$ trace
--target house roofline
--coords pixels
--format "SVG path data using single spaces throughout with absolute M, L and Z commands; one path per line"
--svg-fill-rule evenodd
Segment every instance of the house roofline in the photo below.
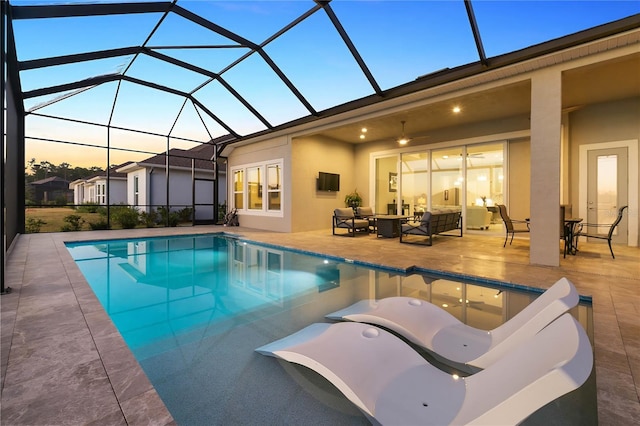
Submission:
M 141 169 L 165 169 L 165 165 L 160 164 L 148 163 L 141 162 L 139 163 L 132 163 L 124 167 L 117 169 L 117 172 L 128 173 Z M 178 170 L 191 171 L 192 169 L 189 167 L 184 167 L 180 166 L 170 165 L 169 168 L 171 170 Z M 194 170 L 200 172 L 210 173 L 214 173 L 214 169 L 209 169 L 195 168 Z M 218 172 L 223 175 L 226 172 L 222 169 Z

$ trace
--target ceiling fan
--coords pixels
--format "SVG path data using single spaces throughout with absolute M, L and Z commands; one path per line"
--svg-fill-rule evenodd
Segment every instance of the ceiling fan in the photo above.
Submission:
M 405 136 L 405 125 L 406 121 L 402 120 L 404 121 L 401 121 L 402 127 L 402 133 L 401 137 L 397 140 L 397 143 L 400 145 L 406 145 L 411 139 Z
M 468 153 L 466 154 L 467 158 L 477 158 L 484 159 L 485 157 L 484 153 L 480 152 L 478 153 Z M 462 157 L 462 154 L 460 154 L 460 157 Z

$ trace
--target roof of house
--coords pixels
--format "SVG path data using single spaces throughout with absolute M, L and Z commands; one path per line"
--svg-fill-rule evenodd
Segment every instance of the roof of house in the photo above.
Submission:
M 109 178 L 120 177 L 126 178 L 126 173 L 117 172 L 117 170 L 134 162 L 128 161 L 121 164 L 112 166 L 108 170 Z M 101 171 L 85 178 L 85 180 L 88 180 L 99 177 L 107 177 L 107 171 Z
M 215 145 L 205 143 L 188 150 L 174 148 L 169 150 L 168 154 L 170 167 L 176 167 L 191 168 L 192 164 L 192 159 L 195 159 L 195 168 L 205 170 L 213 170 L 214 168 L 212 159 L 214 155 Z M 164 152 L 136 163 L 140 166 L 158 165 L 163 167 L 166 163 L 166 156 Z
M 132 161 L 128 161 L 121 164 L 112 166 L 108 170 L 109 178 L 126 178 L 126 173 L 116 171 L 119 169 L 133 163 Z M 92 180 L 98 180 L 98 178 L 107 178 L 107 171 L 100 171 L 86 177 L 74 180 L 69 185 L 73 185 L 88 182 Z
M 53 183 L 62 183 L 66 184 L 70 183 L 66 180 L 57 176 L 52 176 L 54 177 L 50 177 L 36 181 L 30 183 L 30 185 L 43 185 Z

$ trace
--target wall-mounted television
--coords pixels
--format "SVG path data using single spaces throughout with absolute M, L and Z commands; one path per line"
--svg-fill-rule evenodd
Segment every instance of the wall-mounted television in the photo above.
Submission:
M 317 191 L 340 191 L 340 175 L 338 174 L 322 172 L 319 172 L 319 176 L 317 182 Z

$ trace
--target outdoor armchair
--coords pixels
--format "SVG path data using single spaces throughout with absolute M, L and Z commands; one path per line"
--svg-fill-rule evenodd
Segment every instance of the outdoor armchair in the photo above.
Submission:
M 426 243 L 431 246 L 431 229 L 430 224 L 431 212 L 425 212 L 419 219 L 419 221 L 411 221 L 407 219 L 401 221 L 400 238 L 400 242 L 404 242 L 403 240 L 403 236 L 411 235 L 418 236 L 422 236 L 427 238 Z
M 368 220 L 369 224 L 369 232 L 372 233 L 376 232 L 376 221 L 375 214 L 371 207 L 356 207 L 356 219 L 364 219 Z
M 353 209 L 349 207 L 347 208 L 339 208 L 334 210 L 332 230 L 333 228 L 333 235 L 349 236 L 354 237 L 357 231 L 363 231 L 367 233 L 369 232 L 369 220 L 365 219 L 356 219 Z M 336 233 L 336 229 L 342 229 L 348 232 Z

